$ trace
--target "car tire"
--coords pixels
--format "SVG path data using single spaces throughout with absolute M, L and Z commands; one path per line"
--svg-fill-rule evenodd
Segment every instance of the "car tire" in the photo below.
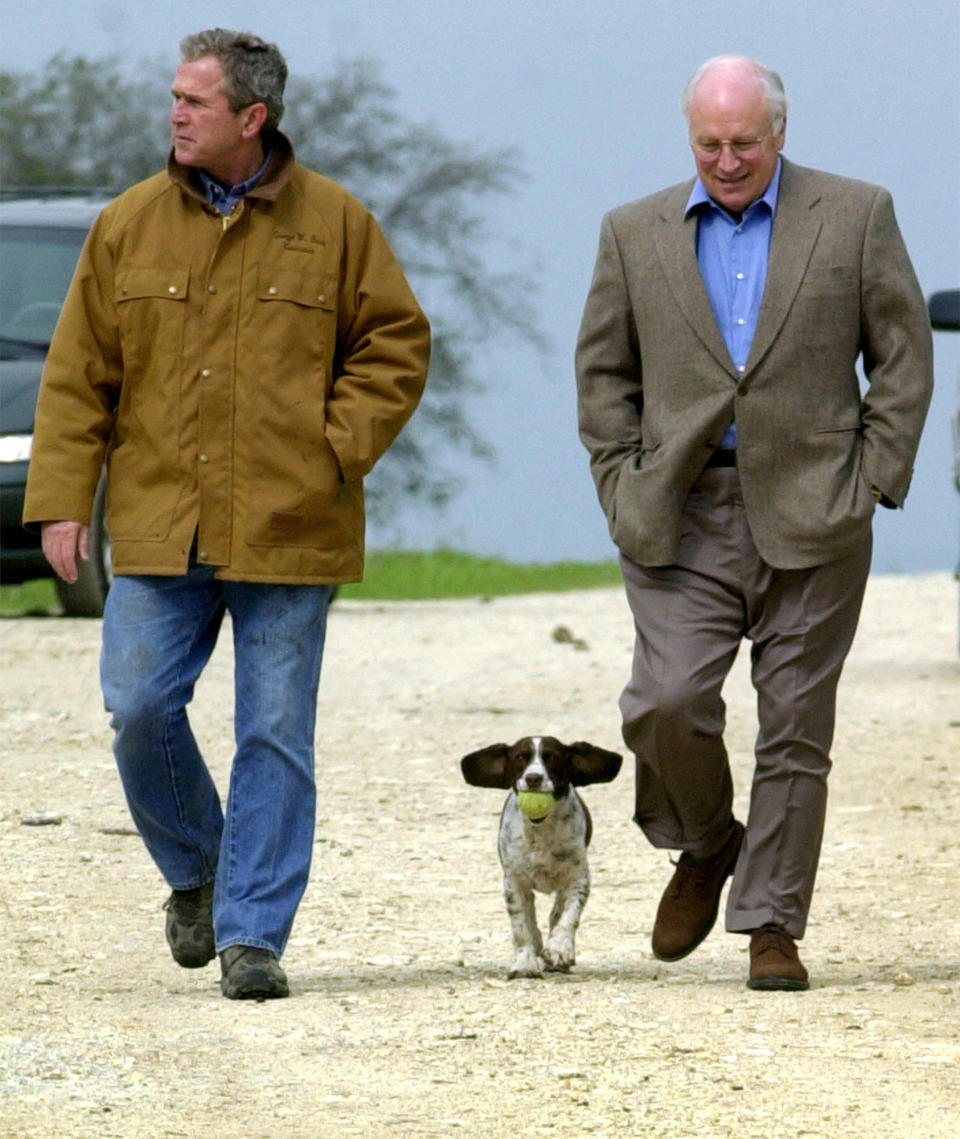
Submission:
M 92 618 L 102 617 L 106 597 L 112 578 L 112 568 L 109 537 L 106 529 L 105 512 L 106 477 L 104 471 L 100 478 L 95 495 L 90 526 L 89 559 L 84 561 L 78 559 L 79 574 L 76 582 L 69 583 L 57 578 L 55 588 L 65 616 Z

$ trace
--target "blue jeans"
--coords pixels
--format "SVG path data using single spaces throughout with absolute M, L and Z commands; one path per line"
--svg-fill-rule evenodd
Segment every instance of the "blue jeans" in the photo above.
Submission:
M 193 564 L 182 576 L 117 576 L 109 591 L 103 621 L 101 685 L 114 732 L 114 753 L 131 814 L 152 858 L 172 889 L 190 889 L 214 880 L 214 925 L 218 952 L 233 944 L 253 945 L 281 955 L 308 880 L 315 820 L 314 735 L 318 686 L 331 588 L 327 586 L 274 585 L 216 580 L 210 567 Z M 225 815 L 216 787 L 198 747 L 186 713 L 197 680 L 211 655 L 226 611 L 232 619 L 235 661 L 235 749 Z

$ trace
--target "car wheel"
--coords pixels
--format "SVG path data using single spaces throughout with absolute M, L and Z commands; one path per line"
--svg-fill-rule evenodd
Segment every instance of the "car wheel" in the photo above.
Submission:
M 100 477 L 94 501 L 90 527 L 89 561 L 78 560 L 79 575 L 77 581 L 71 584 L 56 578 L 56 591 L 65 616 L 101 618 L 108 589 L 112 580 L 112 569 L 109 538 L 106 527 L 105 514 L 106 472 Z

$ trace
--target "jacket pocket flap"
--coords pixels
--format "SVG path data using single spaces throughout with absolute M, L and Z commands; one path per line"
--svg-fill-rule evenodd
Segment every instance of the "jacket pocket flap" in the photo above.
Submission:
M 258 298 L 263 301 L 283 301 L 292 302 L 305 307 L 334 310 L 336 301 L 336 291 L 334 278 L 329 275 L 316 273 L 306 274 L 297 273 L 293 271 L 261 266 L 258 275 Z
M 187 299 L 189 272 L 183 269 L 145 268 L 130 267 L 117 276 L 116 287 L 116 302 L 120 303 L 134 299 L 153 298 L 163 298 L 182 301 Z

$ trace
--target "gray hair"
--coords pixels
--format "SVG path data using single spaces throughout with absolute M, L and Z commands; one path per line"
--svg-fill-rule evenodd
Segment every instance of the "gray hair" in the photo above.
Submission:
M 783 81 L 778 73 L 763 64 L 745 57 L 732 55 L 725 55 L 712 58 L 701 64 L 689 79 L 681 95 L 680 108 L 689 125 L 692 99 L 697 86 L 709 74 L 716 70 L 740 67 L 754 75 L 760 85 L 769 110 L 772 129 L 775 135 L 784 127 L 787 115 L 787 101 Z
M 224 75 L 222 88 L 232 111 L 236 112 L 254 103 L 263 103 L 267 110 L 265 129 L 276 129 L 284 112 L 283 94 L 287 76 L 287 64 L 277 47 L 248 32 L 237 32 L 215 27 L 184 38 L 180 46 L 182 61 L 189 63 L 208 56 L 214 57 L 222 66 Z

